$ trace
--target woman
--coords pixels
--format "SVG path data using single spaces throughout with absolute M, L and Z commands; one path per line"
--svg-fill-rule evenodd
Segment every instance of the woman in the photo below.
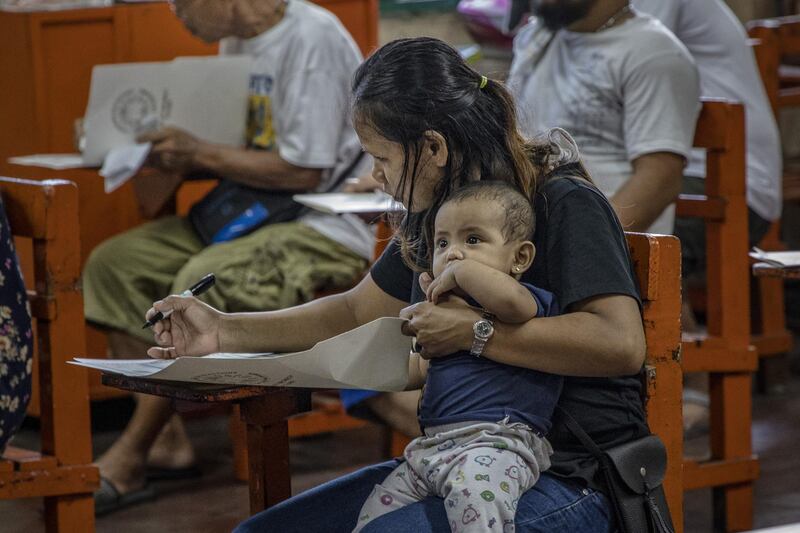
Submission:
M 499 362 L 567 376 L 559 405 L 570 413 L 603 449 L 646 435 L 638 372 L 642 369 L 645 348 L 639 302 L 622 229 L 606 199 L 589 182 L 570 139 L 560 131 L 551 132 L 545 141 L 527 143 L 518 132 L 512 99 L 502 85 L 482 77 L 464 63 L 456 51 L 439 40 L 424 38 L 394 41 L 381 48 L 358 69 L 354 79 L 354 124 L 364 149 L 375 158 L 374 177 L 409 210 L 394 241 L 360 284 L 347 292 L 281 311 L 245 314 L 223 314 L 191 298 L 171 297 L 156 303 L 147 315 L 174 309 L 172 316 L 155 327 L 157 347 L 149 350 L 151 356 L 201 355 L 216 351 L 296 351 L 377 318 L 396 315 L 409 319 L 404 332 L 417 338 L 423 357 L 432 358 L 472 348 L 474 326 L 482 314 L 455 297 L 436 305 L 426 302 L 418 283 L 419 273 L 428 269 L 432 224 L 436 210 L 450 191 L 467 182 L 483 178 L 508 180 L 533 200 L 537 218 L 535 263 L 521 280 L 553 292 L 565 312 L 562 316 L 535 319 L 521 325 L 496 324 L 482 355 Z M 615 530 L 608 501 L 594 480 L 596 465 L 587 452 L 556 418 L 549 437 L 555 449 L 552 468 L 517 502 L 516 531 L 560 531 L 607 532 Z M 240 531 L 351 531 L 367 494 L 398 465 L 392 460 L 332 481 L 280 504 L 240 525 Z M 374 520 L 365 531 L 450 531 L 441 499 L 430 498 Z

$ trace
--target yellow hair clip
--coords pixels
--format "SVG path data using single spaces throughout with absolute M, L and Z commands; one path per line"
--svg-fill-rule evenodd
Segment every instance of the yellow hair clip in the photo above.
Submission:
M 481 76 L 481 78 L 479 86 L 480 89 L 484 89 L 486 86 L 488 82 L 488 80 L 486 76 Z

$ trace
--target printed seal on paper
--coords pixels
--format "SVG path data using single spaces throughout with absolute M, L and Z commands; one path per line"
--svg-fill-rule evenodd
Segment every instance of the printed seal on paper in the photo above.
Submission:
M 115 127 L 120 131 L 124 133 L 137 133 L 142 126 L 142 123 L 149 117 L 157 115 L 157 100 L 151 92 L 143 88 L 133 88 L 125 91 L 118 96 L 115 100 L 112 107 L 112 120 Z

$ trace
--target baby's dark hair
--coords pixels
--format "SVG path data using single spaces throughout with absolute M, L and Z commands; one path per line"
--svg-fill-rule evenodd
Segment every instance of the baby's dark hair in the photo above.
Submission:
M 491 202 L 496 202 L 503 210 L 505 217 L 502 230 L 507 242 L 516 240 L 523 241 L 532 239 L 535 229 L 535 214 L 531 202 L 512 184 L 504 181 L 490 180 L 483 180 L 475 182 L 471 182 L 457 189 L 447 197 L 442 207 L 450 203 L 455 203 L 470 199 L 484 201 L 487 205 Z

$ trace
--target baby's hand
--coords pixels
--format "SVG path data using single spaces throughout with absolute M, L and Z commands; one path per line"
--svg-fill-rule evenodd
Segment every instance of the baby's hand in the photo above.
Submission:
M 427 296 L 428 288 L 433 280 L 432 274 L 425 272 L 420 275 L 419 279 L 419 283 L 422 290 Z
M 426 293 L 426 298 L 431 302 L 436 304 L 441 296 L 458 288 L 458 286 L 455 275 L 455 270 L 459 261 L 454 261 L 438 276 L 427 283 L 427 288 L 423 287 L 422 276 L 426 276 L 430 277 L 426 272 L 420 276 L 420 285 Z

